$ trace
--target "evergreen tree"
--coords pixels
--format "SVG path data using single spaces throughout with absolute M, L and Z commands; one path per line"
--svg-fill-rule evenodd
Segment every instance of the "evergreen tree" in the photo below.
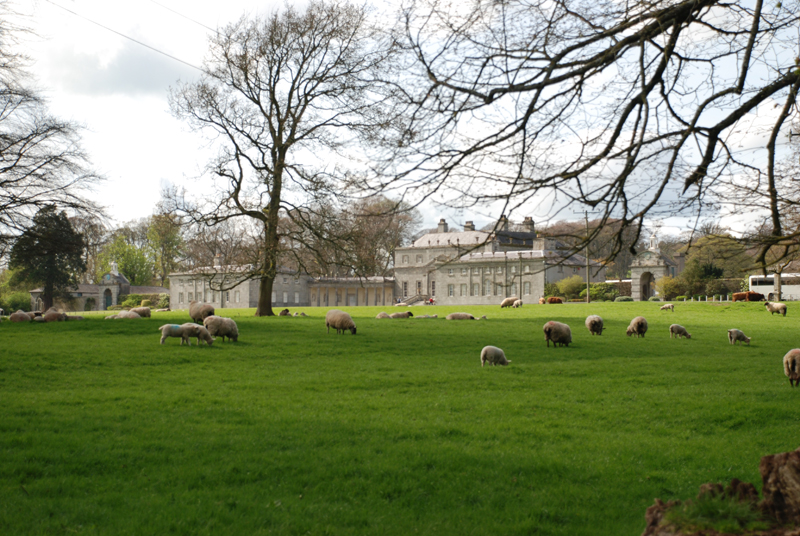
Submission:
M 65 212 L 58 212 L 57 207 L 53 205 L 48 205 L 39 210 L 33 219 L 33 225 L 24 231 L 12 247 L 9 266 L 13 270 L 17 270 L 16 277 L 31 284 L 41 285 L 43 289 L 42 298 L 45 310 L 52 306 L 55 297 L 68 295 L 69 289 L 76 288 L 81 274 L 87 269 L 83 256 L 84 242 L 82 235 L 74 230 Z

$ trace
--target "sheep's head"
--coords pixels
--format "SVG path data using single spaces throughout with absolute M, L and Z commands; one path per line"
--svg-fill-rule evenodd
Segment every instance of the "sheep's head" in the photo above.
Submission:
M 350 328 L 349 329 L 351 333 L 351 334 L 355 335 L 356 333 L 357 328 L 354 326 Z
M 687 339 L 691 339 L 691 334 L 687 333 L 686 336 Z
M 634 329 L 633 326 L 629 326 L 626 331 L 626 335 L 630 337 L 634 333 Z

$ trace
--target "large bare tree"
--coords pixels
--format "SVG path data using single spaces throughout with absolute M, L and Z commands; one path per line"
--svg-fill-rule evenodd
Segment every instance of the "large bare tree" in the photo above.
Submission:
M 222 29 L 211 38 L 209 55 L 200 82 L 181 85 L 171 92 L 171 111 L 197 130 L 206 132 L 219 142 L 220 150 L 207 169 L 217 180 L 215 198 L 208 198 L 188 211 L 192 219 L 212 225 L 233 218 L 253 218 L 263 227 L 261 259 L 249 276 L 260 279 L 260 294 L 256 315 L 272 315 L 271 295 L 282 243 L 280 220 L 285 217 L 301 228 L 315 221 L 313 210 L 316 201 L 342 193 L 343 168 L 357 160 L 350 150 L 357 135 L 368 135 L 376 125 L 371 94 L 372 72 L 380 65 L 387 51 L 369 24 L 367 8 L 335 0 L 328 2 L 313 0 L 301 9 L 288 5 L 266 17 L 244 18 Z
M 87 156 L 81 148 L 79 128 L 76 124 L 56 118 L 49 113 L 44 98 L 36 91 L 26 70 L 29 59 L 15 52 L 18 36 L 28 32 L 26 28 L 14 24 L 10 2 L 0 0 L 0 259 L 19 234 L 32 224 L 33 217 L 41 209 L 54 205 L 74 213 L 97 215 L 101 210 L 86 197 L 92 185 L 100 178 L 90 167 Z
M 779 146 L 788 142 L 787 125 L 797 114 L 796 98 L 800 80 L 797 28 L 800 24 L 800 5 L 794 2 L 695 0 L 658 0 L 634 2 L 611 0 L 475 0 L 461 3 L 432 0 L 411 0 L 402 16 L 397 38 L 410 54 L 402 75 L 407 91 L 407 121 L 386 132 L 398 149 L 385 162 L 380 190 L 401 189 L 418 198 L 433 197 L 450 206 L 501 205 L 504 213 L 543 211 L 550 217 L 564 217 L 563 207 L 593 210 L 598 221 L 592 241 L 608 221 L 619 221 L 615 253 L 639 241 L 623 235 L 625 228 L 642 229 L 646 219 L 682 214 L 709 215 L 746 208 L 761 210 L 770 223 L 773 243 L 799 234 L 800 227 L 785 227 L 780 212 L 799 200 L 776 179 L 775 169 Z M 755 189 L 760 192 L 757 207 L 746 193 Z

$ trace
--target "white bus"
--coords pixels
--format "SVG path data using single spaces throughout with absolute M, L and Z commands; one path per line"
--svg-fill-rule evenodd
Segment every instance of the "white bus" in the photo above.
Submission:
M 777 299 L 774 287 L 774 274 L 765 276 L 761 275 L 755 275 L 749 276 L 749 289 L 754 292 L 761 293 L 769 300 Z M 800 274 L 796 273 L 785 273 L 781 275 L 781 300 L 800 300 Z

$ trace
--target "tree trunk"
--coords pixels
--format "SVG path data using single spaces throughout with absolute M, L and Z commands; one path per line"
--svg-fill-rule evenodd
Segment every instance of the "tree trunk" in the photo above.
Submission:
M 774 287 L 775 301 L 782 301 L 782 295 L 781 297 L 782 292 L 781 288 L 782 286 L 781 277 L 781 273 L 774 273 Z
M 44 286 L 42 296 L 43 307 L 43 312 L 49 310 L 53 305 L 54 286 L 52 282 L 47 282 Z
M 274 316 L 271 302 L 273 285 L 275 277 L 273 276 L 265 275 L 260 278 L 259 291 L 259 299 L 257 309 L 255 315 L 258 316 Z

